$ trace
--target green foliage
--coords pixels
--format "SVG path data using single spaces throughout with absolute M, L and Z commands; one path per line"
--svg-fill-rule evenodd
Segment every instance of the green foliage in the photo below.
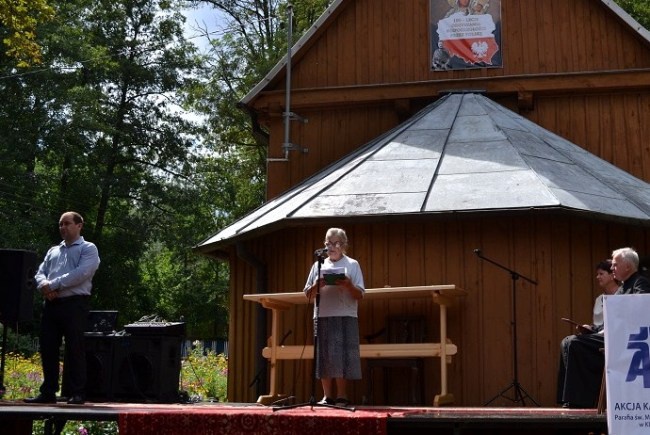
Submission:
M 632 16 L 636 20 L 646 29 L 650 29 L 650 0 L 615 0 L 617 4 Z
M 170 321 L 185 319 L 190 338 L 226 338 L 228 321 L 228 265 L 196 255 L 191 248 L 199 241 L 231 223 L 264 202 L 267 132 L 250 129 L 250 117 L 237 104 L 286 52 L 286 1 L 208 1 L 228 17 L 229 31 L 214 41 L 213 50 L 202 58 L 184 36 L 181 9 L 189 3 L 185 0 L 48 0 L 53 13 L 37 22 L 39 41 L 44 48 L 41 65 L 16 73 L 15 59 L 0 52 L 0 223 L 0 247 L 35 250 L 40 258 L 60 238 L 56 224 L 62 211 L 75 210 L 85 216 L 84 237 L 98 245 L 102 263 L 93 281 L 93 309 L 118 309 L 123 324 L 156 314 Z M 312 24 L 329 1 L 305 0 L 294 2 L 295 38 Z M 29 4 L 31 17 L 45 1 L 11 2 L 12 6 Z M 35 319 L 39 319 L 39 303 L 35 300 Z
M 42 61 L 41 48 L 37 40 L 37 29 L 39 22 L 47 22 L 53 18 L 54 10 L 47 4 L 46 0 L 0 0 L 0 35 L 2 35 L 2 41 L 6 48 L 6 55 L 17 61 L 17 67 L 24 68 L 34 64 L 38 64 Z
M 0 67 L 5 77 L 0 83 L 0 186 L 0 215 L 3 219 L 0 246 L 34 250 L 41 256 L 60 239 L 56 224 L 61 211 L 77 210 L 86 218 L 83 236 L 97 244 L 102 262 L 94 280 L 93 309 L 119 309 L 122 322 L 130 322 L 150 314 L 162 314 L 172 320 L 185 316 L 190 334 L 208 334 L 201 338 L 221 338 L 226 334 L 227 316 L 223 303 L 227 286 L 227 270 L 190 252 L 193 243 L 225 222 L 213 216 L 228 215 L 209 202 L 214 197 L 201 195 L 210 189 L 203 174 L 196 175 L 196 169 L 208 155 L 202 145 L 196 117 L 187 116 L 186 95 L 195 85 L 200 59 L 183 35 L 182 0 L 51 0 L 56 12 L 55 19 L 41 26 L 42 41 L 46 49 L 42 67 L 14 75 L 12 62 L 0 56 Z M 209 167 L 223 165 L 215 157 Z M 200 309 L 189 306 L 200 300 Z M 159 254 L 161 270 L 156 270 Z M 183 266 L 168 268 L 170 263 Z
M 194 337 L 211 337 L 226 338 L 228 313 L 227 298 L 227 276 L 223 276 L 216 285 L 223 286 L 216 292 L 213 284 L 210 291 L 196 291 L 214 276 L 219 276 L 219 269 L 226 271 L 224 265 L 201 258 L 186 250 L 184 256 L 160 243 L 151 244 L 140 260 L 140 274 L 143 286 L 154 290 L 148 292 L 152 297 L 150 302 L 150 311 L 159 315 L 168 320 L 177 320 L 182 319 L 191 326 L 188 335 Z
M 4 383 L 6 390 L 3 398 L 7 400 L 18 400 L 38 394 L 38 389 L 42 382 L 40 354 L 36 353 L 30 357 L 25 357 L 18 353 L 11 352 L 7 352 L 6 357 L 5 376 Z
M 195 347 L 187 358 L 183 360 L 180 377 L 182 390 L 186 391 L 193 400 L 226 402 L 227 380 L 227 359 L 224 355 L 205 350 L 198 342 Z M 9 352 L 6 356 L 6 364 L 5 383 L 6 391 L 3 397 L 6 400 L 18 400 L 38 394 L 38 388 L 42 381 L 40 355 L 36 354 L 31 357 L 25 357 L 18 353 Z M 66 435 L 92 434 L 117 434 L 117 422 L 109 421 L 68 421 L 62 433 Z M 33 428 L 33 434 L 44 434 L 43 420 L 35 420 Z
M 199 342 L 195 342 L 194 347 L 182 365 L 181 380 L 181 388 L 187 391 L 190 397 L 194 400 L 223 402 L 227 401 L 227 378 L 228 370 L 227 366 L 228 362 L 224 354 L 215 354 L 213 351 L 204 349 Z
M 239 103 L 246 95 L 286 53 L 288 40 L 286 31 L 287 15 L 287 2 L 278 0 L 265 1 L 255 0 L 205 0 L 194 2 L 212 5 L 224 18 L 227 30 L 221 38 L 212 40 L 212 48 L 205 60 L 205 68 L 201 70 L 203 81 L 191 89 L 188 102 L 207 117 L 207 127 L 204 132 L 205 145 L 216 153 L 214 158 L 204 160 L 198 170 L 205 176 L 204 184 L 210 186 L 210 192 L 206 192 L 219 209 L 229 211 L 222 217 L 227 224 L 263 203 L 266 177 L 267 135 L 254 121 L 252 130 L 250 126 L 250 114 L 241 109 Z M 303 32 L 311 26 L 331 1 L 325 0 L 302 0 L 293 2 L 294 30 L 293 41 L 297 40 Z
M 239 102 L 268 72 L 286 53 L 288 40 L 286 31 L 287 15 L 287 1 L 273 0 L 269 1 L 251 0 L 224 1 L 220 0 L 206 0 L 200 3 L 210 4 L 224 15 L 227 22 L 227 31 L 222 38 L 212 41 L 212 47 L 205 71 L 206 82 L 195 92 L 193 101 L 197 109 L 206 112 L 210 129 L 207 135 L 214 134 L 213 142 L 219 150 L 233 152 L 232 147 L 238 147 L 243 154 L 241 160 L 253 159 L 258 169 L 264 169 L 266 156 L 262 149 L 241 151 L 242 146 L 266 145 L 263 137 L 254 137 L 249 126 L 250 115 L 239 108 Z M 294 15 L 293 39 L 294 43 L 304 31 L 310 27 L 330 2 L 326 0 L 303 0 L 292 2 Z M 254 180 L 262 185 L 264 180 Z
M 7 348 L 8 352 L 13 352 L 22 355 L 32 356 L 37 351 L 37 342 L 29 335 L 29 331 L 23 331 L 17 332 L 10 328 L 7 335 Z M 3 332 L 4 326 L 0 324 L 0 334 Z
M 67 421 L 61 432 L 62 435 L 111 435 L 118 434 L 118 425 L 116 421 Z M 32 428 L 32 435 L 41 435 L 46 434 L 44 420 L 34 420 Z

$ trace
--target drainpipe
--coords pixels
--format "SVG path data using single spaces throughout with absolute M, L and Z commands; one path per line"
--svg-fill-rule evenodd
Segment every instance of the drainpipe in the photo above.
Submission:
M 299 116 L 291 111 L 291 83 L 292 61 L 293 29 L 293 7 L 290 2 L 287 6 L 287 39 L 286 72 L 285 95 L 285 109 L 283 113 L 284 125 L 284 140 L 282 146 L 284 153 L 282 158 L 270 158 L 266 161 L 289 161 L 289 151 L 300 151 L 304 153 L 308 152 L 308 148 L 303 148 L 296 144 L 290 143 L 290 125 L 291 121 L 297 120 L 306 124 L 308 120 Z
M 267 362 L 262 353 L 262 349 L 266 346 L 267 340 L 267 310 L 260 304 L 254 304 L 258 307 L 256 309 L 255 348 L 257 351 L 257 356 L 255 360 L 255 376 L 249 387 L 256 386 L 256 397 L 261 396 L 264 392 L 268 391 L 267 366 Z M 237 242 L 236 247 L 238 257 L 245 261 L 256 270 L 256 286 L 255 293 L 259 294 L 268 293 L 266 286 L 267 278 L 267 266 L 248 250 L 245 247 L 241 242 Z

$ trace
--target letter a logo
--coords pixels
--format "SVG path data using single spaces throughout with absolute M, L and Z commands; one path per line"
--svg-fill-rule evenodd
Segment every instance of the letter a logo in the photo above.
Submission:
M 625 382 L 632 382 L 639 376 L 643 376 L 643 384 L 644 388 L 650 388 L 650 349 L 648 343 L 646 342 L 648 338 L 648 327 L 641 327 L 638 334 L 630 334 L 627 349 L 636 349 L 636 351 L 632 357 Z

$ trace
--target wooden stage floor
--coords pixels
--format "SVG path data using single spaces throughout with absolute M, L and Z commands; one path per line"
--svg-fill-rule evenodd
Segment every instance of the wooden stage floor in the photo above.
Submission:
M 258 404 L 232 403 L 154 404 L 130 403 L 87 403 L 83 405 L 29 405 L 15 401 L 0 401 L 0 426 L 4 435 L 31 434 L 31 421 L 36 420 L 63 421 L 118 421 L 119 434 L 160 435 L 256 434 L 260 435 L 323 434 L 384 434 L 497 435 L 525 434 L 591 435 L 607 434 L 606 416 L 597 414 L 595 409 L 580 410 L 557 408 L 507 408 L 485 407 L 481 408 L 439 407 L 389 407 L 357 406 L 353 411 L 306 405 L 291 409 L 266 407 Z

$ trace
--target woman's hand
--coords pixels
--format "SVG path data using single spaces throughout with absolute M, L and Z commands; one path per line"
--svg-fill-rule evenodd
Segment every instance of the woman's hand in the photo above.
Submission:
M 352 282 L 350 278 L 346 275 L 345 277 L 336 281 L 336 285 L 344 289 L 350 293 L 353 298 L 358 299 L 362 299 L 362 293 Z

